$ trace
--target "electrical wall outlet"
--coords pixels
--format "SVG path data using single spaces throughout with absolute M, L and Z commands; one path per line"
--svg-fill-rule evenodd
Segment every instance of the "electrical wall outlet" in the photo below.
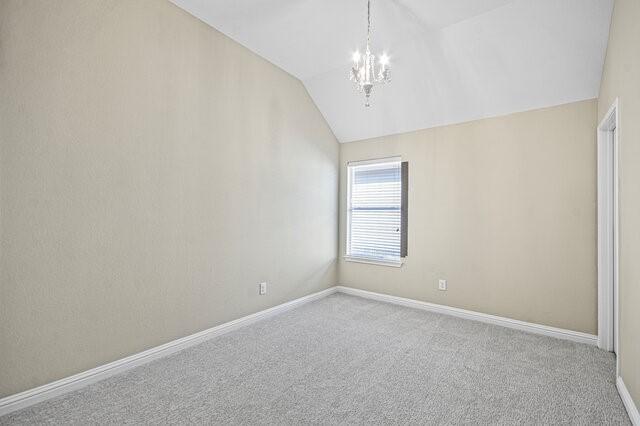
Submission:
M 265 282 L 263 282 L 259 284 L 259 294 L 261 295 L 265 295 L 267 292 L 267 283 Z
M 442 279 L 440 279 L 438 283 L 438 289 L 442 291 L 446 291 L 447 289 L 447 281 Z

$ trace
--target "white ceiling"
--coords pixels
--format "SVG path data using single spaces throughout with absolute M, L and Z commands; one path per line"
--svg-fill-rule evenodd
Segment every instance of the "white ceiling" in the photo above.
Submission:
M 605 55 L 613 0 L 372 0 L 372 50 L 376 53 L 387 52 L 391 58 L 392 83 L 375 89 L 370 108 L 364 108 L 362 95 L 356 92 L 348 78 L 351 54 L 358 48 L 362 51 L 366 35 L 366 0 L 172 0 L 177 5 L 302 80 L 340 142 L 345 142 L 500 115 L 597 97 Z

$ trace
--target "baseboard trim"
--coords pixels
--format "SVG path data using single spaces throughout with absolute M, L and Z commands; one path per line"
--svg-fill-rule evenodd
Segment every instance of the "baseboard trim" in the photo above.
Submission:
M 597 346 L 597 336 L 585 333 L 552 327 L 478 312 L 415 300 L 343 286 L 337 286 L 337 291 L 343 293 L 370 299 L 404 306 L 453 316 L 457 317 L 501 326 L 531 333 Z
M 196 333 L 95 368 L 16 394 L 0 399 L 0 416 L 70 392 L 122 372 L 161 358 L 229 332 L 322 298 L 337 292 L 365 298 L 482 322 L 542 335 L 593 345 L 597 345 L 597 336 L 579 332 L 552 327 L 436 304 L 343 286 L 336 286 L 273 307 Z M 617 387 L 633 422 L 633 412 L 636 417 L 634 425 L 638 425 L 638 412 L 620 377 L 618 378 Z
M 616 387 L 626 409 L 632 424 L 635 426 L 640 426 L 640 413 L 625 385 L 622 377 L 617 377 L 616 382 Z
M 133 368 L 193 346 L 213 338 L 305 304 L 325 297 L 336 292 L 336 287 L 332 287 L 322 291 L 305 296 L 270 308 L 199 332 L 118 360 L 53 382 L 0 399 L 0 417 L 12 412 L 61 395 L 88 385 Z

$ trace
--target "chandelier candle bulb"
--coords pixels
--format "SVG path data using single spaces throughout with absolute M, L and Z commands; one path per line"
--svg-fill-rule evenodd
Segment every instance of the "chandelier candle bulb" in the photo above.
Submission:
M 370 107 L 370 98 L 375 84 L 382 84 L 390 82 L 389 71 L 389 58 L 385 52 L 381 55 L 378 66 L 376 65 L 375 56 L 371 53 L 370 46 L 371 19 L 370 14 L 370 0 L 367 0 L 367 14 L 368 22 L 366 48 L 363 57 L 358 50 L 354 53 L 352 58 L 354 63 L 350 73 L 350 80 L 354 82 L 357 90 L 365 94 L 365 107 Z

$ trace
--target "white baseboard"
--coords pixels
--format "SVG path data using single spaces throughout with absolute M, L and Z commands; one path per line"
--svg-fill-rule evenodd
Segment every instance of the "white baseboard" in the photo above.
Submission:
M 337 286 L 337 291 L 347 294 L 408 307 L 439 313 L 476 321 L 497 325 L 527 332 L 592 345 L 597 345 L 597 336 L 585 333 L 536 324 L 508 318 L 462 309 L 394 296 L 383 294 L 342 286 Z
M 198 344 L 210 339 L 313 301 L 327 296 L 336 292 L 336 287 L 332 287 L 325 290 L 290 301 L 262 311 L 219 325 L 115 361 L 17 394 L 11 395 L 0 399 L 0 416 L 64 394 L 104 379 L 111 376 Z
M 0 416 L 64 394 L 104 379 L 111 376 L 198 344 L 218 336 L 329 295 L 338 292 L 380 301 L 497 325 L 524 331 L 593 345 L 597 345 L 597 337 L 593 335 L 520 321 L 446 306 L 388 295 L 342 286 L 337 286 L 228 322 L 121 359 L 51 383 L 0 399 Z M 628 399 L 634 408 L 632 401 L 628 395 Z
M 617 389 L 629 416 L 631 423 L 635 426 L 640 426 L 640 413 L 625 385 L 623 381 L 622 377 L 617 377 L 616 384 Z

